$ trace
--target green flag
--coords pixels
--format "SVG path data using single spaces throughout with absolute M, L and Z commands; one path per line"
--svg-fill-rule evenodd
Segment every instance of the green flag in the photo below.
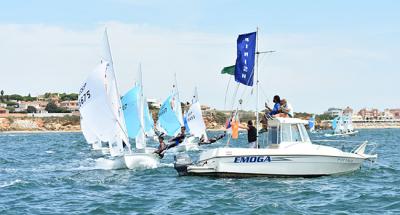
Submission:
M 235 65 L 231 65 L 233 66 L 224 67 L 221 72 L 221 74 L 227 74 L 234 75 L 235 69 Z

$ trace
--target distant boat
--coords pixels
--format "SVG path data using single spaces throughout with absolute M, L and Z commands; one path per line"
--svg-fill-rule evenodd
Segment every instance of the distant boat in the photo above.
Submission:
M 314 133 L 316 132 L 315 127 L 315 116 L 314 114 L 312 117 L 311 116 L 308 122 L 309 128 L 310 133 Z
M 358 133 L 358 131 L 355 131 L 352 124 L 352 116 L 349 114 L 344 114 L 346 115 L 340 114 L 339 116 L 335 117 L 332 121 L 332 127 L 333 131 L 334 132 L 325 134 L 326 137 L 339 136 L 349 136 L 354 135 Z
M 146 147 L 146 133 L 152 132 L 154 124 L 151 117 L 146 101 L 143 94 L 143 89 L 141 67 L 139 69 L 139 83 L 124 95 L 121 100 L 122 102 L 126 125 L 129 137 L 135 139 L 136 147 L 134 152 L 130 151 L 131 152 L 125 154 L 124 159 L 127 167 L 131 169 L 142 168 L 153 168 L 157 167 L 160 159 L 157 154 L 153 153 L 156 149 L 152 148 Z

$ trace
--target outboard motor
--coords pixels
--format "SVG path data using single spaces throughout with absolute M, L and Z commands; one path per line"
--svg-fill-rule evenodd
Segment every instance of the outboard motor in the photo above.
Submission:
M 188 166 L 193 164 L 193 163 L 189 155 L 185 153 L 181 153 L 183 154 L 178 154 L 174 156 L 174 167 L 180 176 L 184 176 L 188 175 L 187 168 Z

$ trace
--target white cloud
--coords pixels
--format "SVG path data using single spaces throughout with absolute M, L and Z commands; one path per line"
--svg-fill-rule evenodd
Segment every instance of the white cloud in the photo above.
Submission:
M 400 106 L 395 91 L 399 92 L 399 87 L 394 80 L 400 76 L 390 66 L 395 60 L 381 50 L 369 50 L 368 45 L 352 44 L 352 38 L 347 40 L 337 39 L 321 34 L 310 35 L 292 34 L 277 35 L 263 35 L 260 39 L 261 49 L 276 50 L 278 52 L 260 58 L 260 78 L 263 90 L 270 98 L 275 94 L 279 94 L 289 99 L 297 111 L 322 111 L 331 106 L 376 106 L 380 108 L 391 105 Z M 148 97 L 164 99 L 170 92 L 174 73 L 177 75 L 182 98 L 189 100 L 194 86 L 198 86 L 199 94 L 201 102 L 222 109 L 227 80 L 227 76 L 219 74 L 222 67 L 235 63 L 235 49 L 236 36 L 198 32 L 184 32 L 150 26 L 110 22 L 106 24 L 109 30 L 110 42 L 121 92 L 125 92 L 134 82 L 137 75 L 138 62 L 142 63 L 145 92 Z M 6 93 L 39 94 L 49 91 L 75 92 L 88 74 L 100 60 L 102 34 L 104 25 L 99 25 L 96 29 L 77 30 L 45 25 L 0 25 L 0 57 L 2 63 L 1 78 L 1 87 Z M 264 93 L 260 93 L 261 102 L 265 100 Z M 249 108 L 254 100 L 246 103 Z M 383 77 L 377 72 L 385 72 Z

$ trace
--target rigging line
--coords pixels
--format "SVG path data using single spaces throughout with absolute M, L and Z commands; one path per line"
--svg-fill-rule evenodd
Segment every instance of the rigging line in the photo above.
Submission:
M 226 108 L 227 96 L 230 84 L 232 77 L 231 75 L 230 75 L 228 83 L 226 89 L 225 97 L 224 102 L 224 110 L 226 110 Z
M 235 91 L 233 97 L 230 110 L 232 110 L 234 106 L 236 98 L 240 84 L 241 83 L 237 83 Z

